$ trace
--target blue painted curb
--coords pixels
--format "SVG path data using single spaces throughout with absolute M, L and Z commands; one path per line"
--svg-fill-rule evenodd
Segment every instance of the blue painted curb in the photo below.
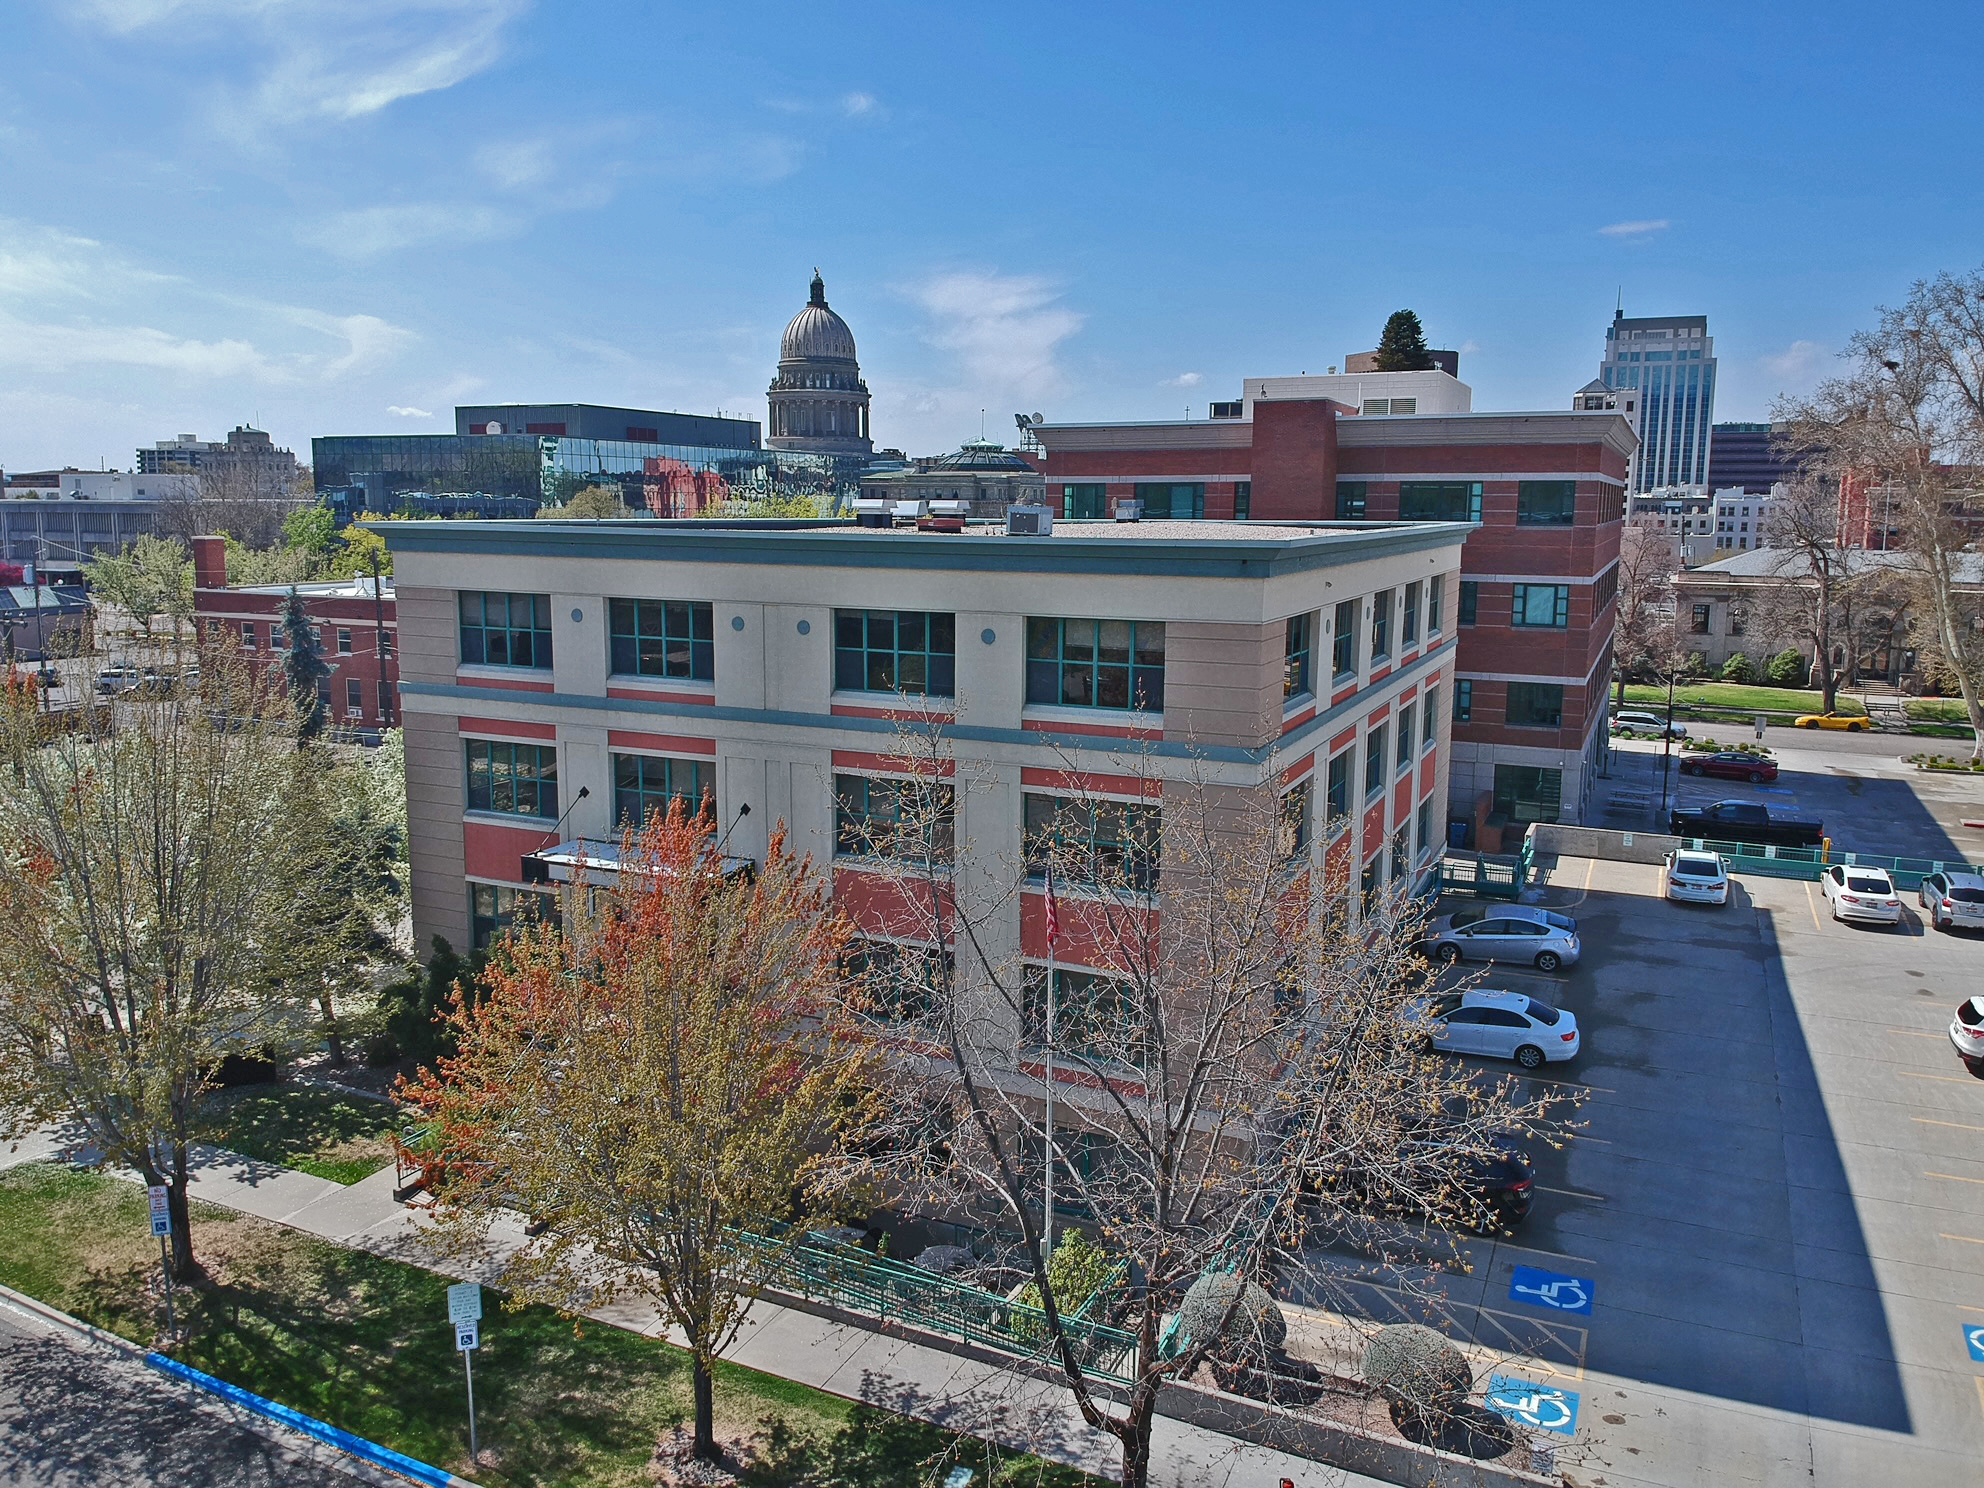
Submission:
M 324 1443 L 433 1488 L 477 1488 L 472 1483 L 453 1474 L 384 1447 L 306 1415 L 294 1409 L 266 1399 L 153 1351 L 145 1356 L 146 1363 L 164 1374 L 187 1382 L 211 1394 L 286 1425 Z

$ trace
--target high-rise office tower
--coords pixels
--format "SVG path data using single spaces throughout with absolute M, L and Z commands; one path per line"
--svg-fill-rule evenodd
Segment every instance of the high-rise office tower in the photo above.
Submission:
M 1639 389 L 1641 446 L 1635 465 L 1633 490 L 1642 492 L 1669 486 L 1706 484 L 1708 478 L 1716 362 L 1704 315 L 1626 318 L 1621 310 L 1607 331 L 1600 378 L 1607 387 Z

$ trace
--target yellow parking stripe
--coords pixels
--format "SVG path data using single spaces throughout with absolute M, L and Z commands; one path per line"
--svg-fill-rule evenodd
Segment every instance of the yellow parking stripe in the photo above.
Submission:
M 1818 933 L 1823 934 L 1824 930 L 1818 915 L 1811 885 L 1808 881 L 1804 886 L 1812 919 L 1815 929 Z
M 1919 1124 L 1933 1125 L 1980 1132 L 1984 1132 L 1984 1127 L 1958 1122 L 1917 1117 L 1909 1118 Z
M 1925 1171 L 1922 1176 L 1949 1181 L 1957 1181 L 1984 1186 L 1984 1179 L 1954 1175 L 1933 1171 Z
M 1984 1239 L 1940 1232 L 1939 1238 L 1982 1246 L 1984 1246 Z
M 1965 1084 L 1970 1083 L 1970 1078 L 1903 1071 L 1897 1072 L 1900 1078 L 1912 1078 L 1920 1080 Z
M 1930 1039 L 1945 1039 L 1947 1034 L 1917 1030 L 1894 1028 L 1890 1027 L 1887 1031 L 1892 1034 L 1899 1036 L 1909 1036 Z

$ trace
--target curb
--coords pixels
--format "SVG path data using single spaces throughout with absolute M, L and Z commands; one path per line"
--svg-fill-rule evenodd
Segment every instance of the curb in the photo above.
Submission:
M 132 1364 L 143 1365 L 168 1378 L 196 1388 L 217 1401 L 259 1418 L 237 1422 L 302 1459 L 291 1444 L 298 1435 L 359 1460 L 345 1469 L 376 1485 L 409 1480 L 433 1488 L 481 1488 L 475 1483 L 386 1448 L 258 1396 L 90 1325 L 33 1297 L 0 1284 L 0 1304 L 42 1320 Z M 382 1468 L 394 1476 L 390 1481 L 371 1469 Z

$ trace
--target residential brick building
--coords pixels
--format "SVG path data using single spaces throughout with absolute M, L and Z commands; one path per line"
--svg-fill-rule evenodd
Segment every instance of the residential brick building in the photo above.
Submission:
M 1531 820 L 1580 820 L 1607 749 L 1605 690 L 1611 667 L 1619 547 L 1635 434 L 1619 410 L 1369 416 L 1328 398 L 1274 398 L 1265 386 L 1248 401 L 1246 417 L 1158 423 L 1042 424 L 1033 430 L 1045 450 L 1048 500 L 1064 518 L 1107 519 L 1124 498 L 1139 501 L 1146 516 L 1271 521 L 1469 522 L 1475 524 L 1466 541 L 1451 621 L 1459 643 L 1448 812 L 1485 848 L 1498 846 L 1499 831 Z M 1363 627 L 1400 623 L 1367 608 L 1355 621 Z

